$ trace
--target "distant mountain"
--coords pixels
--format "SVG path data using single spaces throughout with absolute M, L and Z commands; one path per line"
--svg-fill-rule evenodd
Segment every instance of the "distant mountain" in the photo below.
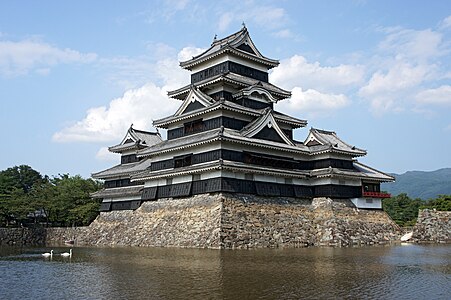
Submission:
M 434 171 L 427 172 L 423 171 L 409 171 L 403 174 L 390 174 L 396 177 L 396 182 L 392 183 L 383 183 L 381 186 L 381 190 L 387 191 L 395 196 L 401 193 L 406 193 L 411 198 L 420 198 L 424 200 L 437 197 L 438 195 L 443 194 L 451 195 L 451 168 L 445 168 Z

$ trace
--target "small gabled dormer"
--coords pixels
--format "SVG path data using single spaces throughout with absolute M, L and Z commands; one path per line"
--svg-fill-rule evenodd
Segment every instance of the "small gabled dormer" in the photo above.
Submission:
M 295 146 L 294 142 L 290 138 L 284 130 L 280 127 L 273 115 L 273 109 L 267 108 L 263 114 L 252 122 L 250 123 L 241 130 L 241 135 L 245 137 L 262 139 L 267 140 L 283 143 L 293 146 Z
M 197 87 L 192 86 L 189 93 L 188 94 L 179 108 L 175 113 L 174 116 L 179 116 L 186 113 L 199 109 L 207 107 L 213 104 L 215 101 L 209 96 L 200 91 Z
M 125 136 L 119 144 L 108 148 L 109 152 L 117 153 L 121 154 L 121 164 L 126 164 L 140 161 L 136 154 L 140 150 L 154 145 L 158 143 L 162 142 L 162 138 L 158 132 L 151 132 L 134 129 L 132 124 L 128 130 Z

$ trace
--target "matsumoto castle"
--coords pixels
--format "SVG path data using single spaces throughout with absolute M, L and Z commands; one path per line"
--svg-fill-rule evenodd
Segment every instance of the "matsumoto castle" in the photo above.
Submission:
M 167 130 L 167 140 L 163 140 L 158 132 L 147 132 L 130 127 L 122 141 L 117 145 L 109 147 L 110 151 L 121 155 L 121 163 L 109 169 L 93 174 L 92 178 L 105 180 L 104 189 L 92 195 L 102 199 L 101 211 L 138 209 L 144 201 L 157 201 L 163 198 L 187 197 L 198 194 L 222 192 L 257 195 L 267 197 L 287 197 L 307 199 L 326 197 L 333 199 L 350 199 L 357 208 L 382 209 L 381 199 L 391 196 L 380 191 L 380 183 L 394 181 L 393 177 L 359 162 L 357 158 L 366 155 L 366 151 L 341 140 L 335 132 L 311 128 L 305 141 L 293 140 L 293 130 L 306 127 L 307 121 L 284 114 L 274 110 L 274 104 L 290 97 L 292 93 L 268 82 L 268 70 L 278 66 L 279 61 L 262 55 L 251 39 L 247 29 L 244 25 L 241 30 L 222 39 L 215 39 L 209 49 L 187 61 L 179 63 L 181 67 L 191 71 L 191 84 L 169 92 L 167 96 L 180 100 L 180 106 L 174 114 L 152 122 L 155 127 Z

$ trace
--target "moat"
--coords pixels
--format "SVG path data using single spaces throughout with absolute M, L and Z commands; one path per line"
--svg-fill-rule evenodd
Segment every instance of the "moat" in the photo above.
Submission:
M 53 247 L 55 254 L 52 259 L 43 258 L 41 254 L 51 248 L 23 248 L 4 246 L 0 247 L 0 294 L 2 299 L 326 299 L 337 298 L 358 299 L 446 299 L 451 293 L 451 247 L 447 245 L 408 245 L 362 247 L 356 248 L 325 248 L 225 250 L 119 247 L 115 248 L 101 247 L 74 247 L 73 258 L 62 258 L 58 253 L 68 251 L 68 247 Z

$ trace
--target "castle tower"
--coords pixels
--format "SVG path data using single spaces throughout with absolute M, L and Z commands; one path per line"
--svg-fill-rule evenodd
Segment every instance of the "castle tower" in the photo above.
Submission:
M 106 198 L 105 193 L 111 193 L 115 187 L 109 187 L 111 169 L 94 174 L 93 177 L 106 180 L 106 189 L 95 196 L 103 198 L 102 211 L 137 208 L 144 201 L 153 201 L 164 198 L 185 197 L 198 194 L 220 192 L 250 194 L 268 197 L 288 197 L 310 199 L 317 197 L 328 197 L 334 199 L 351 199 L 357 208 L 381 209 L 381 199 L 390 195 L 380 192 L 380 182 L 395 180 L 391 176 L 359 163 L 356 158 L 366 155 L 366 151 L 342 141 L 335 132 L 311 128 L 305 141 L 293 140 L 293 130 L 305 128 L 308 122 L 274 110 L 274 104 L 290 97 L 291 93 L 270 83 L 268 79 L 268 70 L 278 66 L 279 62 L 262 55 L 253 42 L 246 27 L 222 39 L 215 39 L 209 49 L 187 61 L 181 62 L 179 66 L 192 72 L 190 84 L 168 93 L 169 97 L 180 100 L 180 106 L 173 115 L 154 121 L 155 127 L 167 130 L 167 140 L 134 147 L 131 155 L 138 161 L 132 172 L 125 167 L 129 186 L 139 186 L 132 197 Z M 125 146 L 125 139 L 119 146 L 110 148 L 111 152 Z M 124 170 L 120 165 L 112 168 L 114 175 L 117 169 Z

